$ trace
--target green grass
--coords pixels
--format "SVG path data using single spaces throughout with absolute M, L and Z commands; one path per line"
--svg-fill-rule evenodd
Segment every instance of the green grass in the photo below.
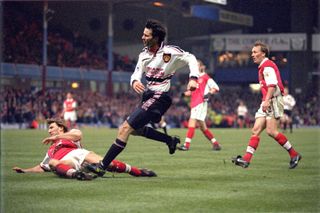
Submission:
M 116 158 L 139 167 L 146 167 L 153 170 L 159 175 L 155 178 L 137 178 L 124 174 L 116 174 L 113 178 L 111 173 L 105 177 L 86 182 L 59 178 L 51 173 L 39 174 L 17 174 L 10 169 L 14 166 L 29 167 L 36 165 L 43 159 L 47 146 L 41 144 L 41 139 L 46 136 L 47 132 L 36 130 L 8 130 L 2 131 L 1 140 L 1 212 L 109 212 L 113 213 L 122 212 L 229 212 L 320 212 L 319 145 L 319 129 L 295 129 L 293 134 L 287 133 L 289 139 L 296 149 L 302 154 L 303 158 L 298 167 L 293 170 L 288 170 L 289 154 L 263 132 L 259 147 L 248 169 L 244 169 L 234 166 L 230 160 L 232 156 L 243 154 L 250 136 L 250 130 L 222 129 L 212 129 L 216 137 L 220 141 L 223 148 L 220 152 L 213 152 L 205 137 L 197 130 L 190 151 L 186 152 L 177 151 L 175 155 L 169 155 L 166 145 L 139 137 L 131 137 L 126 149 Z M 116 131 L 102 128 L 83 128 L 84 137 L 83 142 L 86 148 L 94 151 L 103 156 L 116 136 Z M 168 133 L 179 135 L 183 140 L 187 129 L 170 129 Z

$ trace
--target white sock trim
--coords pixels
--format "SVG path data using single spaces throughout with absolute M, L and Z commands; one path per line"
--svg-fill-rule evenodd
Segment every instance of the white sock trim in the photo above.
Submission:
M 72 176 L 76 171 L 76 170 L 72 168 L 73 169 L 69 169 L 66 173 L 67 178 L 68 177 L 72 177 Z
M 246 152 L 248 152 L 252 154 L 254 154 L 255 150 L 253 147 L 249 146 L 247 146 Z
M 292 148 L 292 146 L 290 142 L 288 141 L 282 146 L 287 150 L 288 150 Z
M 128 173 L 131 171 L 131 166 L 127 164 L 124 165 L 126 165 L 125 172 Z
M 185 140 L 185 143 L 191 143 L 191 141 L 192 139 L 187 137 Z

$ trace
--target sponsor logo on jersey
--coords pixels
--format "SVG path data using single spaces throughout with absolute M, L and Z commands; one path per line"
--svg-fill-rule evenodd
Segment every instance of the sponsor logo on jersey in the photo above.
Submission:
M 164 53 L 163 56 L 163 60 L 166 64 L 167 63 L 169 62 L 171 58 L 171 54 L 168 54 Z

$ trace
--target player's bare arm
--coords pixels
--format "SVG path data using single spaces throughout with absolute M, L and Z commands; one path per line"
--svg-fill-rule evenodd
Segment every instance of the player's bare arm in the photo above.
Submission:
M 214 88 L 211 88 L 209 92 L 211 94 L 215 94 L 219 92 L 220 91 Z
M 82 132 L 80 130 L 76 129 L 71 129 L 70 131 L 65 133 L 61 133 L 61 134 L 48 137 L 44 139 L 43 139 L 42 143 L 44 144 L 48 144 L 50 143 L 52 144 L 55 140 L 60 139 L 65 139 L 74 141 L 78 141 L 81 140 L 82 136 Z
M 36 166 L 29 168 L 25 168 L 25 169 L 18 167 L 13 167 L 12 170 L 16 171 L 18 173 L 40 173 L 45 172 L 43 168 L 39 165 L 36 165 Z
M 184 92 L 184 95 L 187 96 L 191 96 L 191 92 L 192 91 L 188 90 Z

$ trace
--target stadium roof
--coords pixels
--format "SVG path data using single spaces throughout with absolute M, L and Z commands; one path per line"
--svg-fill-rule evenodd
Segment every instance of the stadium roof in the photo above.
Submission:
M 157 6 L 156 1 L 146 0 L 120 0 L 115 1 L 101 0 L 95 1 L 48 1 L 50 11 L 54 12 L 50 14 L 51 18 L 49 24 L 49 28 L 56 25 L 61 25 L 66 28 L 74 31 L 78 31 L 97 41 L 105 41 L 108 35 L 108 17 L 110 4 L 112 4 L 113 21 L 114 43 L 125 43 L 140 42 L 141 38 L 142 30 L 147 19 L 151 18 L 159 20 L 167 24 L 168 32 L 168 40 L 179 40 L 190 37 L 206 35 L 234 30 L 242 30 L 249 27 L 236 24 L 228 23 L 196 17 L 191 14 L 191 6 L 196 5 L 209 6 L 219 9 L 223 8 L 220 5 L 208 3 L 202 0 L 193 0 L 189 1 L 183 0 L 161 0 Z M 31 7 L 31 12 L 38 11 L 41 15 L 44 2 L 38 1 L 36 2 L 19 2 L 25 7 Z

